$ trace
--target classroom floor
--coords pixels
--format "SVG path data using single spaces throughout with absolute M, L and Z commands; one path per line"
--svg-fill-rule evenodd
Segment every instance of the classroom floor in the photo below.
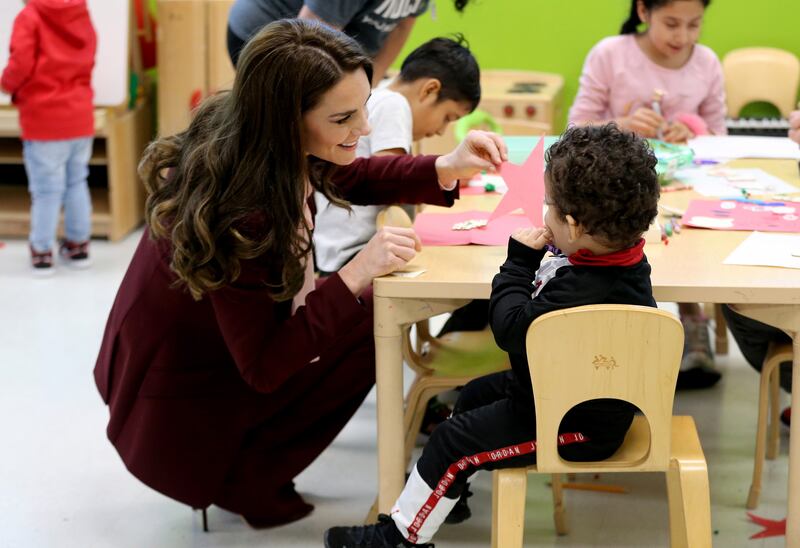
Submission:
M 108 312 L 140 233 L 135 233 L 120 243 L 93 242 L 93 268 L 76 272 L 63 267 L 50 279 L 35 279 L 29 271 L 27 243 L 7 240 L 0 250 L 0 528 L 0 548 L 86 547 L 321 547 L 323 530 L 332 525 L 361 522 L 376 493 L 375 397 L 373 393 L 329 449 L 297 479 L 298 490 L 317 508 L 308 518 L 288 526 L 262 531 L 252 530 L 236 516 L 213 506 L 209 511 L 210 533 L 202 533 L 200 514 L 147 488 L 127 472 L 104 434 L 108 414 L 97 393 L 91 373 Z M 732 354 L 717 361 L 725 374 L 721 383 L 711 390 L 677 395 L 675 413 L 694 415 L 709 465 L 715 547 L 783 546 L 783 538 L 747 540 L 761 529 L 747 520 L 744 506 L 752 472 L 757 378 L 731 340 Z M 586 476 L 579 481 L 600 481 L 629 488 L 627 495 L 568 491 L 567 500 L 571 531 L 567 537 L 556 537 L 551 520 L 551 500 L 544 476 L 530 480 L 525 546 L 668 546 L 668 522 L 664 477 L 657 474 L 604 475 L 598 480 Z M 486 472 L 475 479 L 471 503 L 473 517 L 461 526 L 444 526 L 435 541 L 438 548 L 489 546 L 490 536 L 491 476 Z M 766 463 L 759 516 L 784 519 L 787 481 L 787 429 L 782 429 L 782 450 L 777 460 Z

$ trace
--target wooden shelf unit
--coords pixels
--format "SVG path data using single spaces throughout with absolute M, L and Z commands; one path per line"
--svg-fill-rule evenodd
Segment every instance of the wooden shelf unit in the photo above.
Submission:
M 95 113 L 95 138 L 90 165 L 101 167 L 91 172 L 89 179 L 93 210 L 92 219 L 92 236 L 118 240 L 142 223 L 145 192 L 137 173 L 137 167 L 142 152 L 152 136 L 152 114 L 150 105 L 145 102 L 131 110 L 116 108 L 96 108 Z M 19 169 L 20 176 L 10 180 L 4 176 L 0 181 L 0 236 L 26 237 L 29 230 L 30 200 L 23 171 Z M 0 108 L 0 165 L 22 165 L 22 143 L 19 138 L 18 114 L 13 107 Z

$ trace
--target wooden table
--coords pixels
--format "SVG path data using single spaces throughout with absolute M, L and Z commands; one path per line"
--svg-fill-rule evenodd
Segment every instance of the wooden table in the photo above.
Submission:
M 452 310 L 473 299 L 488 299 L 492 280 L 506 256 L 506 247 L 468 246 L 425 247 L 411 264 L 426 269 L 425 273 L 415 278 L 383 277 L 374 281 L 375 329 L 377 388 L 379 482 L 378 510 L 387 514 L 402 489 L 406 464 L 403 449 L 403 392 L 401 336 L 402 326 Z M 748 236 L 749 232 L 685 229 L 670 239 L 669 245 L 646 244 L 645 252 L 653 268 L 652 281 L 655 298 L 663 302 L 736 303 L 739 312 L 784 330 L 794 339 L 793 407 L 800 409 L 800 271 L 795 269 L 724 265 L 723 260 Z M 791 423 L 787 535 L 787 546 L 800 546 L 800 419 Z M 732 163 L 732 167 L 758 167 L 799 187 L 798 162 L 786 160 L 740 160 Z M 486 196 L 467 196 L 458 201 L 455 210 L 492 209 L 498 198 Z M 698 195 L 690 190 L 663 194 L 662 202 L 681 208 Z

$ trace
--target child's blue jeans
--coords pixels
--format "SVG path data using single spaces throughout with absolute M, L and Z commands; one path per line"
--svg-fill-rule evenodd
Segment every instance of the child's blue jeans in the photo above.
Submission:
M 50 251 L 54 246 L 60 211 L 63 204 L 66 239 L 79 243 L 88 240 L 91 232 L 91 201 L 87 181 L 89 171 L 88 166 L 92 151 L 93 137 L 85 137 L 73 139 L 46 141 L 33 141 L 27 140 L 23 142 L 23 154 L 32 204 L 31 209 L 31 227 L 29 239 L 31 246 L 38 252 Z

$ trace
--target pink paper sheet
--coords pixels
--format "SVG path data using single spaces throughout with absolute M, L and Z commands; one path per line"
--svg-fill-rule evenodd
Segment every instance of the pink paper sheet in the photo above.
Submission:
M 492 212 L 476 210 L 458 213 L 421 213 L 416 216 L 414 228 L 423 245 L 437 246 L 442 245 L 465 245 L 469 244 L 488 245 L 506 245 L 511 234 L 515 229 L 533 226 L 525 215 L 519 214 L 506 215 L 490 222 L 486 227 L 467 230 L 453 230 L 452 226 L 457 223 L 471 220 L 488 219 Z
M 521 166 L 506 161 L 501 165 L 500 174 L 509 188 L 489 218 L 493 221 L 518 209 L 522 208 L 532 225 L 539 226 L 543 224 L 542 213 L 545 190 L 544 185 L 544 138 L 542 138 Z
M 781 202 L 782 205 L 763 205 L 749 202 L 729 200 L 692 200 L 682 218 L 682 224 L 691 227 L 725 230 L 735 230 L 783 232 L 800 232 L 800 202 Z

